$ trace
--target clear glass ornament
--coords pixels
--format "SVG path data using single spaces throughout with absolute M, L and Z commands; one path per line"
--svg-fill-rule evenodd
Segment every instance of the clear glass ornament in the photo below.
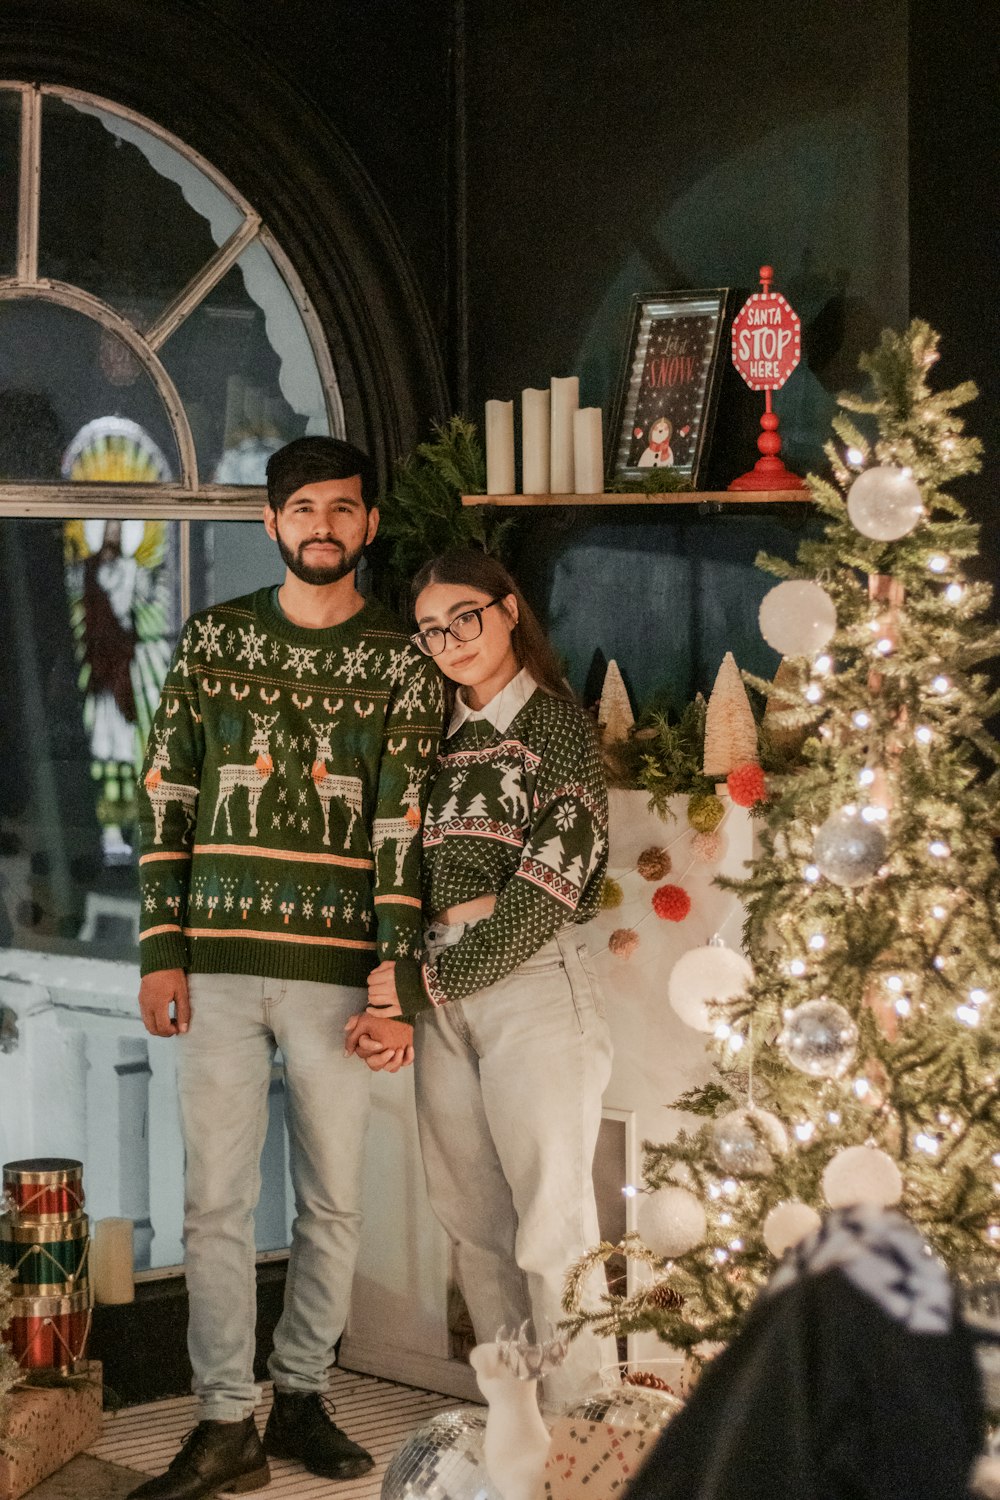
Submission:
M 719 1168 L 731 1176 L 741 1177 L 769 1175 L 773 1171 L 776 1157 L 783 1155 L 788 1149 L 788 1137 L 782 1122 L 769 1111 L 750 1106 L 731 1111 L 715 1120 L 711 1128 L 712 1150 Z
M 461 1407 L 438 1414 L 409 1437 L 390 1462 L 382 1481 L 381 1500 L 502 1500 L 488 1476 L 483 1455 L 487 1412 L 482 1407 Z
M 839 810 L 828 817 L 816 834 L 813 849 L 814 862 L 822 874 L 837 885 L 851 887 L 863 884 L 875 876 L 886 860 L 888 849 L 886 836 L 877 823 L 867 821 L 857 814 Z
M 779 1043 L 790 1064 L 810 1076 L 837 1078 L 844 1074 L 856 1055 L 858 1034 L 856 1026 L 846 1009 L 837 1002 L 822 998 L 803 1003 L 787 1015 Z
M 810 656 L 819 652 L 828 644 L 836 629 L 837 620 L 835 607 L 829 595 L 818 583 L 807 580 L 788 580 L 777 585 L 764 596 L 759 609 L 759 622 L 762 635 L 769 645 L 784 656 Z
M 881 466 L 865 470 L 851 485 L 847 499 L 848 514 L 852 523 L 861 534 L 874 540 L 887 541 L 897 540 L 912 531 L 924 513 L 920 490 L 908 473 L 892 466 Z

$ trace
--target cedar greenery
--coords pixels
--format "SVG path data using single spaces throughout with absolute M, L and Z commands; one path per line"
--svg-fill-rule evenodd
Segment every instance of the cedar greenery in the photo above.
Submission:
M 501 517 L 496 506 L 462 506 L 461 495 L 486 493 L 485 457 L 475 425 L 456 415 L 445 423 L 435 426 L 433 439 L 418 445 L 414 453 L 397 463 L 392 483 L 380 506 L 380 535 L 385 560 L 380 592 L 397 604 L 402 599 L 408 609 L 409 582 L 424 563 L 450 549 L 472 546 L 501 557 L 513 521 Z
M 732 1036 L 715 1042 L 717 1077 L 676 1104 L 714 1118 L 747 1101 L 747 1066 L 750 1061 L 754 1102 L 782 1119 L 791 1143 L 768 1175 L 726 1181 L 711 1150 L 711 1118 L 663 1144 L 643 1143 L 646 1191 L 678 1182 L 698 1194 L 709 1218 L 705 1242 L 658 1270 L 684 1298 L 682 1309 L 643 1307 L 608 1296 L 599 1308 L 584 1308 L 571 1280 L 565 1304 L 571 1333 L 589 1325 L 616 1334 L 653 1328 L 672 1346 L 731 1339 L 775 1263 L 762 1238 L 763 1219 L 779 1202 L 798 1199 L 823 1211 L 822 1174 L 830 1159 L 849 1145 L 874 1144 L 896 1161 L 905 1182 L 900 1206 L 957 1276 L 996 1281 L 1000 1248 L 998 1049 L 1000 1045 L 1000 878 L 995 851 L 1000 750 L 985 724 L 1000 706 L 981 666 L 1000 652 L 1000 633 L 985 619 L 992 592 L 962 567 L 976 555 L 978 531 L 947 486 L 979 468 L 979 442 L 965 435 L 957 410 L 976 394 L 970 383 L 937 393 L 927 384 L 939 339 L 925 323 L 915 321 L 904 335 L 888 332 L 861 365 L 873 388 L 869 398 L 842 397 L 827 452 L 832 478 L 808 481 L 825 530 L 800 545 L 795 565 L 764 556 L 757 563 L 775 576 L 817 579 L 835 602 L 838 628 L 829 648 L 831 672 L 804 658 L 798 700 L 775 715 L 778 725 L 811 727 L 798 768 L 771 776 L 757 859 L 746 881 L 720 881 L 746 904 L 745 944 L 755 978 L 738 1010 L 727 1014 Z M 887 862 L 874 878 L 853 888 L 807 877 L 817 828 L 845 804 L 886 808 Z M 823 996 L 847 1009 L 859 1032 L 857 1055 L 842 1079 L 817 1079 L 791 1068 L 778 1041 L 786 1012 Z M 860 469 L 874 463 L 909 469 L 923 496 L 924 516 L 910 534 L 894 542 L 869 540 L 849 520 L 845 496 Z M 871 596 L 874 579 L 893 581 L 904 593 L 888 626 L 885 599 Z M 874 646 L 889 628 L 895 647 L 883 657 Z M 803 696 L 810 681 L 823 691 L 817 706 Z M 854 415 L 878 429 L 867 437 Z
M 13 1296 L 14 1274 L 7 1266 L 0 1266 L 0 1456 L 5 1453 L 5 1440 L 9 1431 L 10 1405 L 10 1392 L 21 1376 L 21 1371 L 7 1345 L 2 1342 L 2 1337 L 8 1325 L 13 1312 Z

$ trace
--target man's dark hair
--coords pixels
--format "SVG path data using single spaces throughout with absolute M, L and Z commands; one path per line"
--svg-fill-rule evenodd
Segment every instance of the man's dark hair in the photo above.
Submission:
M 316 435 L 303 437 L 292 441 L 271 455 L 266 466 L 268 503 L 274 511 L 280 511 L 289 498 L 305 485 L 360 475 L 362 498 L 368 511 L 378 498 L 378 484 L 375 466 L 369 456 L 350 443 L 333 437 Z

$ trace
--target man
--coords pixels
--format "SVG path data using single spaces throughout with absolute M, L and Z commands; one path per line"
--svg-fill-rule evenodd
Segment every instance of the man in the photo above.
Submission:
M 179 1091 L 186 1156 L 185 1266 L 190 1302 L 189 1347 L 200 1420 L 166 1474 L 133 1490 L 131 1500 L 198 1500 L 223 1488 L 254 1489 L 270 1479 L 265 1454 L 297 1459 L 318 1476 L 343 1480 L 368 1472 L 373 1460 L 331 1421 L 320 1397 L 345 1320 L 359 1235 L 359 1177 L 371 1075 L 344 1054 L 344 1022 L 366 1005 L 365 977 L 381 959 L 416 967 L 420 943 L 419 835 L 425 779 L 436 747 L 442 709 L 440 680 L 391 615 L 357 591 L 355 569 L 378 527 L 374 468 L 365 454 L 335 438 L 309 437 L 292 442 L 269 458 L 264 524 L 287 566 L 284 583 L 193 615 L 180 639 L 152 727 L 140 797 L 142 910 L 140 1009 L 150 1034 L 177 1038 Z M 278 1047 L 284 1062 L 290 1158 L 296 1205 L 284 1305 L 269 1363 L 275 1399 L 261 1445 L 253 1417 L 255 1292 L 253 1221 L 272 1061 Z

